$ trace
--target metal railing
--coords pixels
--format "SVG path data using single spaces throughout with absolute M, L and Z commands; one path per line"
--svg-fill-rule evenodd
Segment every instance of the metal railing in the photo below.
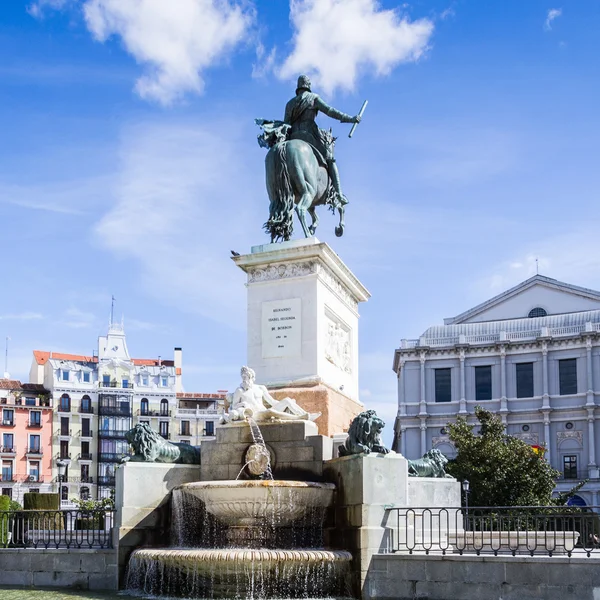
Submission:
M 115 482 L 116 480 L 115 476 L 98 476 L 98 485 L 103 486 L 115 486 Z
M 1 446 L 0 449 L 0 453 L 5 454 L 16 454 L 16 447 L 14 446 Z
M 129 407 L 113 406 L 104 406 L 100 405 L 98 409 L 98 414 L 101 416 L 122 416 L 126 417 L 131 416 L 131 410 Z
M 37 455 L 43 455 L 43 448 L 39 447 L 30 447 L 26 449 L 26 454 Z
M 91 453 L 83 453 L 83 452 L 79 454 L 77 458 L 80 460 L 89 460 L 89 461 L 93 460 L 93 454 Z
M 108 382 L 99 382 L 99 387 L 104 388 L 130 389 L 134 389 L 134 385 L 131 383 L 125 383 L 117 381 L 112 381 Z
M 112 548 L 112 529 L 114 524 L 115 510 L 60 510 L 0 511 L 0 557 L 2 548 Z
M 149 410 L 138 409 L 136 412 L 136 416 L 149 417 L 171 417 L 171 410 L 163 410 L 165 409 L 157 410 L 153 410 L 147 409 Z
M 128 430 L 117 430 L 105 429 L 101 429 L 97 431 L 100 438 L 125 438 L 125 434 L 126 434 Z
M 125 453 L 104 452 L 100 451 L 98 454 L 98 462 L 120 463 L 123 458 L 129 454 Z
M 92 406 L 85 406 L 81 405 L 79 409 L 79 412 L 85 414 L 93 414 L 94 411 Z
M 537 506 L 522 506 L 518 507 L 422 508 L 387 508 L 387 526 L 391 528 L 390 551 L 408 554 L 426 554 L 525 555 L 567 555 L 600 557 L 600 522 L 599 507 Z

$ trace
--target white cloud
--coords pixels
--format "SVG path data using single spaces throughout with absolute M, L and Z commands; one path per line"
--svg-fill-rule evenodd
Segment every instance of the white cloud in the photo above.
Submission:
M 258 42 L 256 49 L 256 60 L 252 67 L 252 77 L 256 79 L 260 79 L 265 77 L 272 72 L 275 64 L 277 50 L 274 46 L 269 52 L 261 42 Z
M 36 0 L 27 6 L 27 12 L 31 15 L 36 18 L 42 18 L 44 13 L 44 9 L 50 9 L 59 10 L 65 7 L 67 3 L 71 2 L 71 0 Z
M 43 319 L 43 315 L 41 313 L 33 312 L 23 312 L 21 313 L 16 313 L 10 314 L 0 315 L 0 320 L 22 320 L 26 321 Z
M 546 18 L 544 25 L 544 29 L 548 31 L 552 30 L 552 23 L 554 20 L 562 15 L 562 9 L 553 9 L 548 10 Z
M 290 18 L 295 32 L 293 41 L 294 47 L 279 71 L 280 78 L 288 79 L 304 72 L 313 76 L 317 84 L 328 94 L 337 89 L 353 90 L 360 75 L 368 71 L 378 76 L 388 75 L 399 63 L 418 60 L 427 49 L 434 27 L 430 19 L 420 19 L 412 22 L 398 10 L 382 10 L 377 0 L 290 0 Z
M 202 93 L 204 86 L 203 71 L 220 60 L 244 40 L 254 19 L 254 14 L 249 4 L 236 2 L 232 0 L 179 0 L 175 3 L 162 0 L 138 0 L 126 2 L 122 0 L 87 0 L 84 6 L 84 13 L 88 27 L 97 40 L 103 42 L 113 35 L 119 36 L 128 52 L 140 63 L 146 66 L 146 72 L 136 81 L 136 90 L 142 98 L 150 99 L 168 105 L 187 92 Z
M 97 317 L 94 313 L 83 311 L 75 307 L 71 307 L 64 312 L 64 320 L 61 322 L 66 326 L 75 329 L 82 329 L 91 327 L 97 323 Z
M 120 155 L 121 165 L 114 192 L 115 204 L 96 226 L 97 239 L 119 257 L 135 261 L 139 268 L 141 281 L 146 291 L 165 304 L 238 328 L 243 327 L 245 300 L 242 273 L 231 263 L 230 249 L 242 251 L 256 241 L 256 235 L 268 206 L 261 181 L 262 171 L 249 184 L 244 160 L 245 144 L 239 140 L 239 124 L 221 123 L 211 125 L 212 129 L 189 123 L 169 124 L 139 124 L 128 128 L 124 133 Z M 263 209 L 253 208 L 254 194 L 258 195 Z

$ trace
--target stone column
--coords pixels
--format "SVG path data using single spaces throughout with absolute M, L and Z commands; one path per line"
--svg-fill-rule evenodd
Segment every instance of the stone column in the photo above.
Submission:
M 427 429 L 427 421 L 426 417 L 421 417 L 420 434 L 421 456 L 425 454 L 428 450 L 427 445 L 427 439 L 426 435 Z
M 420 398 L 419 415 L 427 415 L 426 402 L 425 374 L 426 352 L 421 350 L 419 359 L 420 361 Z
M 506 346 L 502 344 L 500 348 L 501 370 L 501 393 L 500 412 L 502 421 L 505 426 L 507 423 L 507 417 L 508 409 L 507 405 L 506 388 Z
M 402 357 L 399 362 L 398 379 L 398 388 L 399 408 L 398 417 L 406 417 L 406 379 L 404 371 L 405 366 L 406 362 Z
M 552 455 L 553 453 L 552 448 L 550 426 L 550 410 L 546 411 L 543 411 L 544 429 L 544 440 L 547 448 L 546 457 L 549 464 L 552 465 Z
M 401 427 L 401 452 L 402 456 L 406 456 L 406 432 L 407 428 L 405 427 Z
M 459 410 L 459 414 L 467 414 L 466 401 L 466 392 L 465 369 L 465 351 L 464 347 L 459 349 L 460 371 L 460 393 Z
M 549 386 L 548 363 L 548 347 L 547 342 L 544 341 L 542 344 L 542 355 L 543 359 L 542 363 L 543 371 L 543 394 L 542 399 L 543 403 L 542 408 L 548 410 L 550 409 L 549 398 Z

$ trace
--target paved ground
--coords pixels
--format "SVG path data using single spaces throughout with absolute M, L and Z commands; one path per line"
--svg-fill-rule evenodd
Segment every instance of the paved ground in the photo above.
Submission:
M 118 600 L 123 600 L 122 596 L 98 592 L 94 592 L 57 590 L 50 590 L 13 589 L 0 587 L 0 600 Z

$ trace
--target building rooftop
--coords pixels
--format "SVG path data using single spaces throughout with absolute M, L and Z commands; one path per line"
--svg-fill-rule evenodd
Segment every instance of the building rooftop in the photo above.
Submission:
M 26 383 L 22 383 L 18 380 L 2 378 L 0 380 L 0 389 L 8 390 L 13 391 L 20 391 L 33 393 L 40 394 L 49 394 L 49 390 L 48 390 L 42 385 L 38 384 Z
M 98 363 L 98 357 L 63 353 L 34 350 L 34 357 L 38 365 L 44 365 L 51 359 L 88 363 Z M 174 360 L 152 359 L 141 359 L 131 358 L 133 364 L 137 366 L 161 366 L 174 367 Z

